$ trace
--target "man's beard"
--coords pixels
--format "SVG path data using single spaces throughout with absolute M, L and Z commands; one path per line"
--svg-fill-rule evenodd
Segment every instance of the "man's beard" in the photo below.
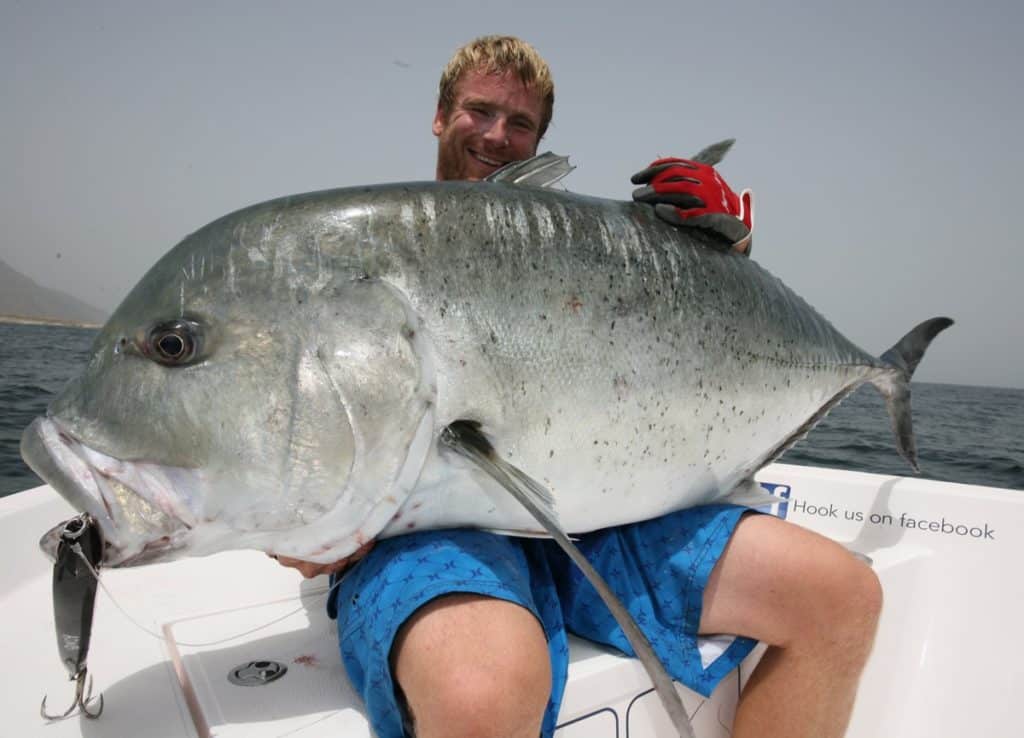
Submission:
M 463 180 L 467 179 L 467 166 L 466 155 L 462 150 L 461 145 L 453 138 L 442 134 L 438 140 L 437 165 L 436 178 L 441 181 Z

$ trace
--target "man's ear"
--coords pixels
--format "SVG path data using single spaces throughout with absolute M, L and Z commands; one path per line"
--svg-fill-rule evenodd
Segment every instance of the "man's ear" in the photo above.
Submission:
M 433 121 L 432 129 L 434 136 L 440 136 L 444 129 L 447 117 L 440 104 L 438 104 Z

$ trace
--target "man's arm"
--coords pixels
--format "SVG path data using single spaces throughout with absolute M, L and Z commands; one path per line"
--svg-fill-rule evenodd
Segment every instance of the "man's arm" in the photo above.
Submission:
M 350 556 L 335 562 L 327 564 L 323 564 L 277 555 L 270 556 L 284 566 L 296 569 L 307 579 L 322 575 L 326 575 L 343 572 L 364 557 L 373 546 L 373 540 L 363 546 Z

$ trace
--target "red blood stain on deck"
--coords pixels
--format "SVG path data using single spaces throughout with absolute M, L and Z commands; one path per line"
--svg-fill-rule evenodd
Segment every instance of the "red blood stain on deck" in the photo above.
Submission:
M 317 658 L 314 654 L 304 654 L 296 657 L 293 661 L 293 663 L 311 667 L 315 667 L 319 666 L 319 662 Z
M 578 296 L 574 295 L 565 303 L 566 307 L 574 313 L 578 314 L 580 310 L 583 306 L 583 303 Z

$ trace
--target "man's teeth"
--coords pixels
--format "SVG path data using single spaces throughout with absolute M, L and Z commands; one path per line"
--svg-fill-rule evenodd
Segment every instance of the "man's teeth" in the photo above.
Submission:
M 482 162 L 490 166 L 502 166 L 504 163 L 498 160 L 491 159 L 480 154 L 474 151 L 469 152 L 477 159 Z

